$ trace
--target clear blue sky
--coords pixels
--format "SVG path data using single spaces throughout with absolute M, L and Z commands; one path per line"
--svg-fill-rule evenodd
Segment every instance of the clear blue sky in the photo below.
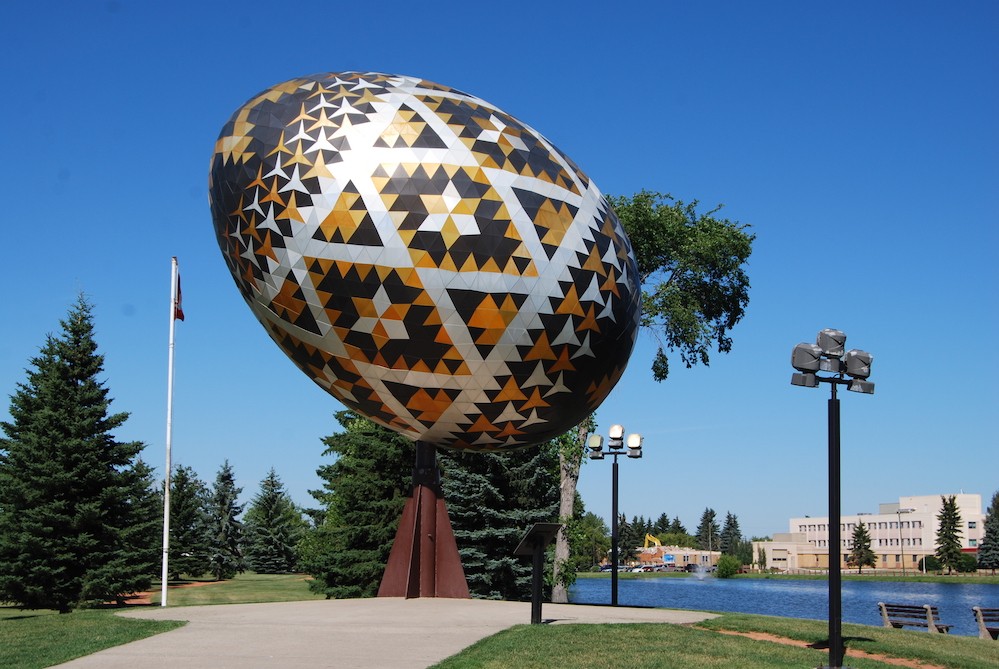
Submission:
M 614 421 L 645 435 L 646 458 L 621 463 L 621 510 L 628 515 L 677 515 L 692 530 L 705 507 L 736 513 L 745 535 L 786 531 L 788 516 L 826 514 L 826 386 L 816 390 L 790 387 L 790 349 L 827 326 L 845 330 L 849 345 L 874 353 L 875 396 L 843 393 L 843 512 L 871 511 L 901 495 L 977 491 L 987 500 L 999 486 L 999 446 L 994 356 L 999 325 L 999 5 L 993 2 L 771 2 L 469 3 L 191 2 L 81 1 L 16 3 L 5 10 L 0 39 L 3 54 L 0 181 L 5 207 L 3 264 L 7 282 L 0 335 L 0 393 L 11 395 L 47 332 L 53 332 L 80 290 L 92 299 L 114 409 L 132 413 L 119 438 L 147 442 L 146 459 L 162 469 L 165 426 L 170 257 L 179 256 L 187 321 L 177 325 L 174 459 L 209 481 L 228 457 L 248 499 L 273 465 L 297 502 L 309 506 L 323 447 L 319 439 L 339 429 L 331 416 L 342 407 L 299 372 L 268 338 L 239 296 L 216 244 L 207 202 L 207 173 L 215 137 L 234 110 L 258 91 L 292 77 L 321 71 L 368 70 L 419 76 L 479 95 L 536 128 L 574 159 L 606 193 L 627 194 L 646 188 L 697 200 L 751 226 L 758 236 L 749 268 L 752 286 L 748 317 L 734 330 L 734 352 L 713 357 L 711 367 L 685 370 L 677 359 L 667 383 L 651 379 L 652 341 L 643 336 L 624 378 L 598 412 L 601 433 Z M 579 488 L 588 509 L 610 519 L 610 465 L 606 461 L 585 465 Z

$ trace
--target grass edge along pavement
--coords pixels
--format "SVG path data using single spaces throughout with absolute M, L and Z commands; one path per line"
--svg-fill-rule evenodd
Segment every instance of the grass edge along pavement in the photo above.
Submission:
M 580 667 L 616 667 L 639 664 L 651 667 L 695 666 L 796 667 L 820 666 L 827 657 L 825 651 L 784 646 L 776 643 L 720 634 L 721 629 L 742 633 L 758 632 L 811 643 L 827 639 L 826 622 L 745 614 L 720 613 L 720 617 L 691 626 L 649 624 L 545 625 L 520 625 L 485 639 L 437 665 L 442 669 L 462 669 L 470 667 L 551 666 L 552 657 Z M 0 607 L 0 666 L 45 667 L 181 626 L 181 622 L 125 619 L 114 615 L 114 610 L 82 610 L 61 616 L 49 611 L 29 611 Z M 848 648 L 924 662 L 924 666 L 937 666 L 974 669 L 999 666 L 999 642 L 924 632 L 845 624 L 843 630 Z M 260 575 L 249 573 L 203 587 L 169 589 L 169 606 L 323 599 L 310 591 L 303 575 Z M 883 668 L 891 665 L 867 658 L 850 657 L 849 665 L 855 669 Z M 74 639 L 80 636 L 102 645 L 92 647 Z
M 720 617 L 692 625 L 631 624 L 567 625 L 519 625 L 482 640 L 459 653 L 435 665 L 434 669 L 504 669 L 508 667 L 548 669 L 556 656 L 560 665 L 594 669 L 615 669 L 622 666 L 640 666 L 649 668 L 712 667 L 738 667 L 748 669 L 774 669 L 822 666 L 828 662 L 828 651 L 735 635 L 762 634 L 813 644 L 827 642 L 826 622 L 745 614 L 720 613 Z M 999 665 L 999 643 L 975 638 L 849 624 L 842 626 L 849 667 L 856 669 L 882 669 L 895 666 L 956 669 L 991 669 Z
M 16 667 L 20 669 L 39 669 L 59 664 L 103 650 L 172 630 L 185 625 L 184 621 L 161 621 L 130 619 L 117 616 L 113 609 L 81 610 L 62 615 L 50 610 L 22 610 L 0 607 L 0 667 Z

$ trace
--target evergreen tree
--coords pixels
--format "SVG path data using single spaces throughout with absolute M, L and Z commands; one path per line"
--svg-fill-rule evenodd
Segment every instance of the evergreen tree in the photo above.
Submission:
M 163 500 L 162 489 L 155 477 L 154 469 L 139 459 L 131 470 L 124 470 L 129 474 L 134 491 L 130 501 L 133 513 L 133 521 L 122 530 L 123 552 L 131 555 L 135 558 L 123 567 L 123 572 L 145 586 L 137 589 L 146 590 L 149 586 L 145 583 L 150 575 L 156 573 L 162 558 L 162 526 Z M 119 597 L 118 602 L 124 605 L 124 599 Z
M 52 608 L 65 613 L 81 605 L 122 599 L 127 594 L 148 588 L 155 564 L 149 563 L 150 549 L 141 543 L 150 524 L 147 486 L 149 470 L 138 459 L 143 443 L 117 441 L 112 433 L 126 422 L 128 413 L 109 413 L 112 400 L 100 379 L 105 359 L 95 342 L 91 304 L 81 295 L 61 324 L 60 336 L 48 335 L 38 355 L 32 359 L 25 383 L 19 383 L 10 405 L 11 422 L 0 422 L 5 437 L 0 440 L 0 598 L 26 608 Z
M 322 439 L 326 449 L 323 455 L 336 458 L 332 464 L 322 466 L 316 471 L 323 481 L 323 489 L 309 492 L 321 505 L 320 513 L 313 515 L 319 522 L 306 535 L 301 544 L 299 568 L 314 576 L 309 588 L 330 598 L 372 597 L 377 593 L 405 502 L 412 489 L 412 470 L 416 451 L 411 441 L 351 411 L 340 411 L 335 416 L 345 431 Z
M 666 513 L 662 513 L 653 524 L 651 533 L 657 536 L 668 533 L 670 531 L 671 521 Z
M 735 557 L 739 559 L 740 563 L 744 565 L 751 565 L 753 561 L 752 541 L 744 539 L 742 539 L 738 542 L 738 546 L 735 552 Z
M 170 534 L 168 567 L 170 580 L 179 580 L 184 573 L 195 578 L 209 572 L 211 549 L 209 541 L 208 489 L 192 468 L 177 465 L 171 478 L 170 513 Z
M 260 491 L 253 499 L 244 517 L 244 553 L 248 566 L 257 573 L 270 574 L 290 573 L 295 571 L 297 560 L 297 544 L 301 540 L 305 525 L 302 515 L 285 490 L 273 467 L 261 484 Z
M 210 552 L 209 561 L 209 569 L 216 580 L 229 579 L 245 570 L 245 563 L 241 549 L 243 538 L 243 527 L 238 518 L 244 507 L 236 501 L 243 488 L 236 487 L 233 469 L 227 459 L 218 472 L 208 502 L 208 539 Z
M 512 554 L 525 532 L 537 522 L 554 522 L 558 516 L 558 443 L 554 440 L 539 446 L 507 453 L 442 452 L 438 454 L 443 471 L 443 488 L 469 589 L 473 596 L 492 599 L 525 600 L 530 598 L 532 565 L 529 561 Z
M 698 541 L 698 547 L 702 550 L 709 550 L 714 551 L 719 550 L 720 532 L 716 517 L 715 511 L 710 508 L 706 508 L 702 515 L 695 535 Z
M 721 533 L 719 543 L 719 550 L 724 554 L 735 556 L 739 550 L 742 539 L 741 530 L 736 516 L 730 512 L 726 512 L 726 518 Z
M 686 535 L 689 534 L 687 530 L 680 520 L 678 516 L 673 519 L 670 525 L 669 534 L 682 534 Z
M 852 547 L 848 559 L 848 565 L 858 567 L 858 573 L 861 573 L 864 566 L 876 567 L 876 555 L 871 549 L 871 538 L 867 528 L 862 520 L 855 526 L 852 537 Z
M 955 495 L 948 496 L 941 496 L 942 506 L 937 518 L 939 524 L 936 537 L 937 543 L 935 554 L 942 567 L 946 567 L 949 576 L 953 569 L 959 568 L 962 554 L 961 547 L 961 519 Z
M 630 522 L 626 519 L 625 514 L 620 514 L 618 525 L 618 558 L 620 563 L 625 564 L 633 560 L 638 549 L 644 544 L 645 534 L 644 529 L 644 520 L 634 516 Z
M 756 563 L 758 567 L 761 572 L 766 571 L 768 562 L 765 548 L 762 545 L 758 547 L 756 557 Z
M 982 569 L 991 569 L 993 576 L 999 565 L 999 490 L 994 494 L 989 507 L 984 524 L 984 536 L 978 552 L 978 566 Z

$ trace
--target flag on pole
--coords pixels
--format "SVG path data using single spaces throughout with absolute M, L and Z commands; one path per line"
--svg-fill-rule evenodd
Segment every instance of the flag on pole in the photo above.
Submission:
M 184 313 L 182 307 L 182 299 L 180 278 L 179 271 L 178 271 L 176 279 L 176 296 L 174 304 L 174 316 L 176 320 L 184 321 Z

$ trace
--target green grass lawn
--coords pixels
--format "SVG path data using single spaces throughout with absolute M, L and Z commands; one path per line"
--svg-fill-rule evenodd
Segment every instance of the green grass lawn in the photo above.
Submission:
M 190 587 L 171 587 L 167 594 L 167 602 L 169 607 L 198 605 L 295 601 L 315 599 L 324 599 L 324 595 L 314 593 L 309 590 L 307 577 L 300 574 L 271 575 L 248 573 L 243 573 L 230 580 L 218 582 L 207 580 L 197 580 L 187 581 Z M 151 598 L 154 605 L 160 605 L 160 591 L 156 589 Z
M 826 624 L 821 622 L 738 614 L 725 614 L 718 618 L 691 626 L 644 624 L 593 625 L 521 625 L 487 638 L 437 665 L 434 669 L 453 669 L 550 668 L 557 657 L 557 665 L 589 669 L 614 669 L 633 666 L 652 669 L 735 667 L 742 669 L 770 669 L 814 667 L 826 664 L 829 655 L 823 651 L 722 634 L 717 630 L 756 631 L 812 642 L 826 639 Z M 972 638 L 852 625 L 843 625 L 844 637 L 848 648 L 902 658 L 910 658 L 954 669 L 991 669 L 999 665 L 999 643 Z M 855 669 L 884 669 L 894 666 L 876 659 L 848 656 L 846 664 Z
M 85 610 L 61 615 L 53 611 L 23 611 L 8 607 L 0 607 L 0 667 L 15 667 L 19 669 L 32 669 L 52 666 L 108 648 L 144 638 L 179 627 L 186 623 L 176 621 L 155 621 L 128 619 L 115 616 L 112 610 Z
M 568 666 L 588 668 L 640 666 L 644 668 L 700 667 L 780 668 L 822 666 L 829 657 L 823 651 L 722 634 L 719 630 L 766 633 L 813 643 L 827 638 L 826 622 L 729 613 L 693 626 L 646 624 L 594 625 L 520 625 L 488 638 L 437 665 L 441 669 L 474 669 Z M 26 611 L 0 606 L 0 667 L 47 667 L 104 649 L 177 628 L 183 622 L 138 620 L 116 617 L 113 610 L 83 610 L 64 615 L 49 611 Z M 842 633 L 848 647 L 900 658 L 907 658 L 955 669 L 991 669 L 999 666 L 999 642 L 924 632 L 845 624 Z M 290 601 L 323 598 L 310 592 L 302 575 L 270 575 L 242 574 L 229 581 L 169 590 L 169 606 Z M 847 664 L 855 669 L 886 669 L 892 665 L 871 658 L 849 657 Z M 158 606 L 158 589 L 154 597 Z

